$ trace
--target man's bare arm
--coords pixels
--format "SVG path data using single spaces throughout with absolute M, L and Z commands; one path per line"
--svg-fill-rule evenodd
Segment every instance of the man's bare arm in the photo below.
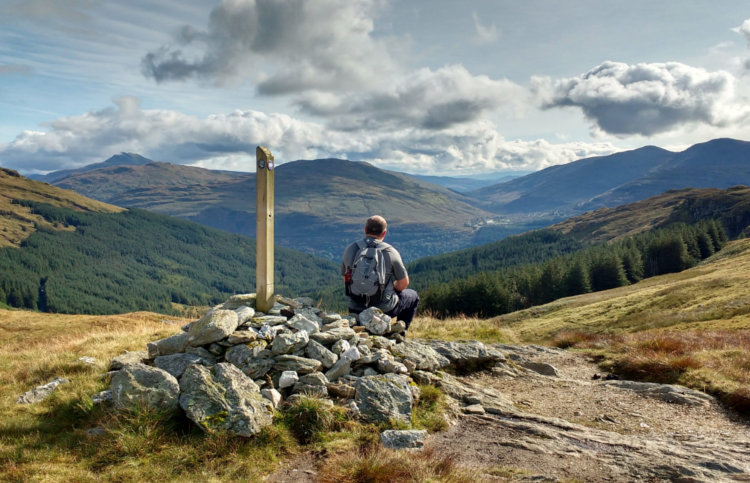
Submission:
M 404 290 L 408 287 L 410 281 L 408 275 L 406 277 L 400 280 L 397 280 L 393 282 L 393 287 L 396 292 L 400 292 Z

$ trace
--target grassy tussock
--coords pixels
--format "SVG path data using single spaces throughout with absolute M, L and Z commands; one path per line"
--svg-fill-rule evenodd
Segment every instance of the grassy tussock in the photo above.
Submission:
M 347 452 L 328 459 L 320 470 L 318 482 L 323 483 L 419 483 L 427 481 L 437 483 L 466 483 L 483 481 L 471 473 L 458 469 L 453 458 L 436 455 L 433 451 L 427 450 L 417 453 L 413 453 L 402 451 L 398 452 L 379 448 L 370 448 L 363 450 L 356 450 Z
M 451 319 L 438 319 L 426 314 L 415 319 L 408 332 L 410 338 L 440 339 L 445 340 L 474 339 L 483 341 L 487 343 L 514 343 L 518 341 L 513 331 L 502 323 L 496 320 L 481 319 L 463 316 Z
M 615 335 L 598 335 L 576 331 L 561 332 L 553 341 L 557 347 L 585 349 L 604 356 L 604 366 L 628 378 L 661 383 L 677 383 L 716 395 L 731 407 L 745 414 L 750 414 L 750 330 L 730 331 L 662 331 Z

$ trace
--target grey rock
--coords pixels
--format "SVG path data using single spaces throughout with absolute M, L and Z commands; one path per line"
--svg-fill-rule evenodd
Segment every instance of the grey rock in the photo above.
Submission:
M 322 323 L 325 325 L 342 319 L 342 315 L 334 313 L 328 313 L 330 314 L 325 314 L 322 318 Z
M 325 369 L 330 369 L 338 361 L 339 357 L 334 353 L 330 351 L 318 342 L 311 340 L 305 349 L 307 357 L 320 361 Z
M 309 333 L 313 333 L 317 332 L 321 329 L 318 324 L 308 319 L 304 316 L 297 313 L 296 315 L 287 321 L 286 325 L 297 330 L 304 331 Z
M 85 434 L 90 437 L 98 437 L 103 436 L 107 434 L 107 430 L 103 427 L 96 427 L 94 428 L 86 429 Z
M 377 361 L 377 367 L 379 372 L 383 374 L 388 374 L 392 373 L 397 374 L 407 374 L 408 370 L 405 365 L 394 360 L 385 358 L 382 358 Z
M 368 367 L 366 368 L 365 368 L 363 372 L 363 376 L 376 376 L 380 374 L 374 369 L 369 367 Z
M 183 332 L 189 332 L 190 328 L 193 324 L 195 322 L 189 322 L 191 323 L 187 323 L 180 327 Z
M 258 332 L 258 338 L 270 342 L 274 341 L 273 340 L 278 334 L 286 329 L 286 327 L 281 325 L 275 326 L 263 325 Z
M 105 390 L 91 396 L 91 401 L 92 399 L 93 404 L 100 404 L 113 401 L 112 393 L 111 390 Z
M 350 328 L 349 323 L 347 320 L 338 319 L 323 325 L 321 329 L 324 332 L 339 328 Z
M 283 401 L 282 395 L 275 389 L 261 389 L 261 395 L 271 403 L 273 409 L 278 409 Z
M 659 399 L 671 403 L 693 406 L 704 406 L 716 401 L 714 397 L 699 391 L 693 390 L 682 386 L 674 385 L 651 383 L 628 381 L 606 381 L 601 384 L 603 384 L 624 389 L 632 390 L 645 397 Z
M 356 332 L 350 328 L 337 328 L 328 331 L 315 333 L 310 335 L 310 339 L 314 340 L 324 345 L 331 345 L 340 340 L 345 339 L 347 340 L 358 337 Z
M 255 308 L 256 306 L 256 294 L 253 293 L 249 294 L 239 294 L 231 296 L 220 308 L 224 310 L 236 310 L 244 306 Z
M 284 324 L 289 320 L 285 317 L 277 315 L 276 316 L 270 315 L 266 315 L 268 316 L 254 317 L 252 320 L 253 324 L 263 326 L 261 325 L 276 326 Z
M 436 340 L 427 340 L 423 343 L 429 345 L 441 355 L 445 357 L 450 361 L 451 365 L 456 367 L 488 363 L 496 361 L 499 353 L 496 351 L 491 351 L 482 343 L 478 341 L 455 341 L 451 342 Z
M 406 331 L 406 326 L 405 322 L 401 321 L 395 321 L 394 323 L 393 321 L 388 332 L 389 334 L 400 333 Z
M 261 352 L 265 350 L 267 346 L 267 342 L 260 340 L 262 341 L 256 341 L 246 344 L 242 344 L 234 346 L 226 351 L 225 356 L 226 361 L 232 363 L 240 369 L 252 361 L 263 358 L 261 356 Z
M 559 373 L 557 369 L 550 364 L 530 361 L 520 361 L 520 365 L 524 368 L 542 375 L 553 377 L 559 377 Z
M 362 357 L 357 347 L 353 346 L 348 349 L 341 354 L 341 359 L 345 359 L 350 361 L 355 362 L 361 359 Z
M 252 329 L 248 330 L 236 331 L 229 336 L 225 341 L 231 346 L 242 344 L 247 344 L 256 341 L 258 338 L 258 333 Z
M 406 368 L 408 373 L 411 373 L 416 370 L 417 366 L 416 363 L 409 359 L 404 359 L 403 363 Z
M 283 371 L 279 378 L 278 387 L 282 389 L 287 387 L 291 387 L 299 381 L 299 377 L 296 371 Z
M 343 352 L 349 349 L 350 345 L 348 341 L 344 340 L 340 340 L 333 344 L 333 345 L 331 350 L 334 354 L 339 355 Z
M 279 334 L 274 338 L 271 350 L 274 356 L 292 353 L 304 348 L 308 345 L 309 339 L 308 333 L 304 331 L 300 331 L 294 334 Z
M 350 327 L 355 327 L 353 326 L 357 325 L 358 319 L 353 316 L 342 316 L 342 319 L 348 321 Z
M 485 409 L 480 404 L 477 404 L 473 405 L 467 406 L 463 408 L 463 412 L 466 414 L 475 415 L 481 415 L 485 414 Z
M 379 336 L 378 336 L 371 338 L 374 348 L 379 349 L 383 349 L 390 350 L 397 343 L 392 340 Z
M 328 390 L 326 386 L 315 385 L 309 384 L 304 384 L 299 382 L 293 386 L 292 393 L 295 394 L 304 394 L 310 396 L 322 398 L 328 398 Z
M 254 308 L 246 306 L 242 306 L 235 310 L 238 316 L 238 324 L 241 325 L 251 321 L 255 314 L 256 313 Z
M 210 369 L 202 366 L 194 365 L 187 369 L 180 383 L 181 394 L 179 400 L 181 406 L 189 418 L 205 431 L 209 432 L 218 429 L 225 430 L 237 435 L 247 437 L 255 435 L 265 427 L 272 424 L 272 413 L 254 382 L 233 365 L 226 363 L 220 363 Z
M 406 377 L 392 374 L 364 377 L 358 380 L 355 387 L 357 392 L 355 400 L 363 418 L 368 422 L 377 423 L 385 422 L 394 419 L 409 424 L 411 420 L 411 413 L 413 402 L 409 381 Z
M 275 362 L 273 369 L 280 371 L 294 371 L 300 374 L 307 374 L 318 370 L 322 367 L 322 363 L 316 360 L 289 355 L 281 355 L 274 358 Z
M 294 302 L 302 306 L 303 307 L 311 308 L 315 306 L 315 302 L 312 298 L 308 297 L 301 297 L 293 299 Z
M 209 352 L 209 351 L 202 347 L 196 347 L 188 346 L 185 351 L 185 353 L 192 354 L 199 356 L 205 359 L 210 361 L 215 362 L 215 356 Z
M 188 367 L 193 364 L 212 365 L 211 362 L 196 355 L 183 353 L 156 357 L 153 364 L 158 368 L 167 372 L 176 378 L 180 378 Z
M 389 449 L 398 450 L 409 450 L 422 449 L 424 446 L 424 442 L 427 435 L 427 430 L 388 430 L 381 433 L 380 438 L 382 446 Z
M 128 364 L 141 363 L 150 357 L 147 351 L 126 351 L 122 354 L 113 358 L 110 366 L 112 370 L 119 370 Z
M 39 402 L 48 397 L 56 390 L 59 385 L 69 383 L 70 381 L 64 378 L 56 378 L 48 383 L 37 387 L 25 393 L 16 399 L 15 404 L 33 404 Z
M 391 318 L 383 313 L 381 310 L 375 307 L 370 307 L 359 314 L 359 320 L 362 326 L 363 324 L 368 332 L 377 335 L 383 335 L 389 331 L 391 323 Z
M 318 315 L 321 311 L 319 309 L 313 308 L 303 307 L 305 308 L 295 310 L 295 314 L 298 314 L 303 316 L 309 320 L 315 323 L 320 327 L 323 325 L 322 320 Z
M 450 360 L 438 353 L 430 346 L 410 341 L 395 345 L 391 350 L 394 355 L 410 361 L 416 364 L 416 369 L 432 372 L 436 371 L 450 365 Z
M 239 368 L 243 373 L 252 379 L 258 379 L 266 375 L 273 367 L 275 363 L 274 359 L 267 358 L 265 359 L 256 359 L 251 361 Z
M 343 376 L 349 375 L 351 371 L 351 361 L 344 359 L 340 359 L 330 370 L 325 373 L 325 376 L 329 381 L 334 382 Z
M 211 356 L 220 357 L 224 356 L 227 349 L 227 348 L 217 343 L 212 343 L 208 345 L 208 349 L 207 350 L 213 355 Z
M 97 364 L 97 360 L 95 358 L 88 356 L 84 356 L 74 361 L 76 362 L 86 366 L 94 366 Z
M 128 408 L 137 405 L 142 405 L 172 411 L 177 409 L 180 390 L 179 384 L 175 377 L 161 369 L 138 363 L 128 365 L 113 376 L 110 386 L 115 407 L 120 408 Z
M 356 390 L 353 386 L 345 384 L 340 384 L 328 383 L 327 387 L 329 395 L 340 398 L 345 399 L 350 399 L 354 398 L 356 394 Z
M 417 370 L 412 372 L 411 376 L 418 384 L 427 385 L 432 385 L 437 387 L 441 380 L 440 376 L 425 371 L 421 371 Z
M 148 354 L 149 358 L 154 358 L 158 356 L 169 355 L 184 352 L 188 343 L 189 333 L 181 333 L 170 337 L 156 341 L 147 344 Z
M 195 347 L 213 343 L 227 337 L 235 331 L 238 326 L 238 316 L 236 312 L 232 310 L 217 310 L 208 314 L 193 324 L 188 333 L 188 344 Z
M 310 385 L 321 386 L 327 386 L 328 382 L 327 378 L 320 372 L 315 372 L 299 377 L 299 383 Z

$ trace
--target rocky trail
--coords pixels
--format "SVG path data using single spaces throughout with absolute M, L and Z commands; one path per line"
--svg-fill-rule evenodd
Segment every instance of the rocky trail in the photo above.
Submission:
M 676 386 L 613 381 L 591 380 L 600 369 L 586 355 L 546 347 L 494 345 L 495 349 L 509 355 L 509 361 L 487 371 L 456 379 L 457 386 L 442 388 L 456 397 L 455 387 L 477 394 L 484 394 L 484 414 L 465 414 L 466 408 L 475 406 L 464 401 L 462 412 L 449 430 L 428 436 L 425 446 L 442 455 L 452 455 L 459 465 L 476 472 L 477 478 L 493 481 L 715 482 L 750 481 L 750 424 L 705 394 Z M 305 454 L 286 463 L 268 480 L 274 482 L 315 482 L 316 455 Z M 485 394 L 505 395 L 513 405 L 503 405 Z M 543 375 L 524 366 L 549 374 Z

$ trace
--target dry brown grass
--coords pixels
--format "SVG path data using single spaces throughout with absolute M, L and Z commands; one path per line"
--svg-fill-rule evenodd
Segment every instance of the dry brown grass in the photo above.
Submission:
M 427 315 L 418 317 L 414 320 L 408 332 L 409 338 L 417 338 L 451 340 L 474 339 L 483 341 L 487 343 L 513 343 L 518 341 L 513 331 L 497 320 L 481 319 L 463 316 L 450 319 L 439 319 Z
M 570 347 L 592 351 L 605 358 L 605 365 L 615 372 L 628 378 L 661 383 L 677 383 L 716 395 L 730 406 L 743 413 L 750 414 L 750 330 L 731 331 L 696 331 L 644 332 L 633 334 L 609 335 L 595 335 L 573 331 L 560 333 L 553 342 L 559 347 Z
M 320 470 L 318 479 L 320 483 L 419 483 L 425 482 L 444 483 L 467 483 L 484 481 L 468 471 L 459 469 L 452 457 L 439 456 L 429 449 L 418 453 L 413 453 L 402 451 L 394 451 L 376 447 L 359 450 L 353 450 L 333 457 L 327 460 Z
M 124 211 L 123 209 L 115 206 L 89 199 L 74 192 L 22 177 L 18 177 L 5 170 L 0 169 L 0 247 L 7 246 L 17 246 L 35 230 L 34 225 L 44 226 L 51 229 L 66 230 L 61 224 L 56 227 L 46 222 L 41 216 L 31 214 L 30 209 L 10 203 L 13 199 L 18 199 L 42 202 L 79 211 L 91 211 L 108 213 Z
M 182 320 L 171 326 L 161 321 L 169 318 L 159 314 L 141 313 L 113 316 L 76 316 L 0 310 L 0 481 L 27 482 L 73 481 L 78 482 L 179 482 L 260 481 L 273 470 L 276 461 L 295 450 L 296 442 L 284 425 L 277 424 L 265 430 L 261 436 L 250 440 L 219 434 L 206 435 L 180 415 L 166 416 L 147 411 L 116 413 L 111 407 L 93 406 L 89 396 L 107 388 L 108 381 L 96 377 L 108 370 L 110 359 L 126 350 L 143 350 L 147 342 L 168 336 L 178 331 Z M 22 393 L 55 377 L 67 377 L 72 383 L 61 385 L 51 397 L 35 405 L 16 405 L 14 401 Z M 84 431 L 93 427 L 106 427 L 107 435 L 94 438 L 87 436 Z M 83 356 L 95 357 L 99 362 L 93 368 L 74 362 Z

